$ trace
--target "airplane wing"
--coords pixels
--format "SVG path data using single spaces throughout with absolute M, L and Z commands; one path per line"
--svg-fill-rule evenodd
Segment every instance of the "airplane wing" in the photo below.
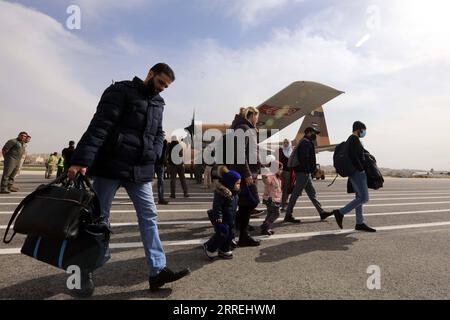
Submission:
M 339 145 L 335 144 L 332 144 L 334 145 L 330 145 L 320 146 L 316 147 L 316 153 L 324 152 L 325 151 L 334 152 L 335 148 Z
M 291 84 L 257 107 L 260 112 L 258 127 L 265 129 L 276 129 L 281 130 L 288 126 L 297 120 L 310 113 L 317 108 L 325 104 L 336 97 L 344 93 L 331 87 L 316 82 L 298 81 Z

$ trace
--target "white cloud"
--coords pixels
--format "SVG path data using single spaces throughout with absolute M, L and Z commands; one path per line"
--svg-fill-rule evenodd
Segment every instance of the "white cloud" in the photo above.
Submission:
M 33 140 L 39 141 L 40 151 L 55 151 L 66 145 L 68 140 L 74 138 L 74 132 L 80 134 L 85 127 L 92 109 L 98 98 L 94 96 L 83 86 L 83 82 L 77 79 L 76 65 L 72 64 L 75 55 L 79 57 L 86 55 L 96 55 L 96 49 L 82 42 L 64 29 L 54 20 L 45 15 L 18 4 L 12 4 L 5 2 L 0 2 L 0 19 L 2 23 L 0 30 L 0 40 L 3 45 L 0 54 L 0 63 L 2 74 L 0 81 L 0 103 L 2 123 L 0 127 L 0 134 L 3 142 L 15 136 L 20 130 L 26 130 L 33 136 Z M 37 150 L 31 145 L 30 150 Z
M 303 0 L 216 0 L 212 2 L 224 8 L 226 13 L 231 16 L 237 16 L 243 26 L 246 27 L 256 26 L 260 22 L 266 19 L 272 13 L 276 10 L 286 6 L 291 3 L 296 3 L 303 2 Z

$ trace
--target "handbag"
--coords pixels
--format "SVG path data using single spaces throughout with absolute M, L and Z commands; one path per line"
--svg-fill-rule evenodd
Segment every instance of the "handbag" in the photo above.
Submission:
M 23 199 L 19 205 L 15 210 L 8 224 L 3 240 L 4 243 L 10 243 L 14 237 L 16 233 L 39 236 L 63 240 L 77 238 L 81 224 L 89 224 L 93 222 L 93 216 L 91 213 L 94 206 L 99 206 L 98 199 L 94 191 L 90 179 L 83 175 L 79 175 L 72 181 L 67 178 L 67 174 L 63 174 L 58 178 L 48 184 L 39 186 L 36 190 Z M 7 235 L 14 222 L 14 233 L 7 241 Z
M 64 240 L 56 239 L 42 236 L 32 235 L 28 235 L 21 249 L 21 253 L 28 256 L 66 271 L 69 266 L 77 266 L 82 270 L 91 272 L 105 264 L 110 257 L 109 250 L 109 241 L 111 232 L 107 224 L 101 223 L 84 226 L 80 231 L 76 239 Z

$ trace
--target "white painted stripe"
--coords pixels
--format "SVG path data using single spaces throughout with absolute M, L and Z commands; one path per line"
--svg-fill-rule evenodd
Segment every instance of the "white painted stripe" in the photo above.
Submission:
M 441 210 L 434 210 L 412 211 L 392 212 L 370 213 L 365 213 L 364 215 L 365 217 L 378 216 L 386 216 L 409 215 L 421 214 L 434 213 L 450 213 L 450 209 L 443 209 Z M 205 224 L 209 225 L 211 222 L 208 220 L 175 220 L 171 221 L 158 221 L 158 225 L 201 225 Z M 111 227 L 127 227 L 138 226 L 138 222 L 125 222 L 121 223 L 111 223 Z M 299 216 L 296 218 L 303 220 L 318 220 L 320 219 L 318 215 L 314 215 L 312 216 Z M 255 219 L 251 219 L 250 222 L 262 222 L 266 219 L 260 218 Z M 7 225 L 0 225 L 0 230 L 6 229 Z M 347 214 L 346 217 L 354 217 L 356 214 Z M 276 220 L 279 221 L 283 221 L 284 217 L 281 217 Z M 328 221 L 332 221 L 333 217 L 330 217 Z
M 318 236 L 347 234 L 357 232 L 353 229 L 345 229 L 343 230 L 336 230 L 312 232 L 301 233 L 281 234 L 274 235 L 269 237 L 263 236 L 255 237 L 259 240 L 265 241 L 270 240 L 304 238 L 308 238 Z M 450 226 L 450 220 L 445 222 L 423 223 L 419 224 L 397 225 L 390 226 L 376 227 L 377 231 L 387 231 L 398 230 L 413 229 L 428 228 L 444 226 Z M 208 238 L 204 238 L 200 239 L 196 239 L 180 241 L 162 241 L 163 246 L 176 246 L 199 245 L 208 240 Z M 121 249 L 140 248 L 143 246 L 141 242 L 130 242 L 126 243 L 110 243 L 110 249 Z M 13 248 L 9 249 L 0 249 L 0 255 L 8 255 L 20 253 L 20 248 Z
M 389 194 L 381 192 L 374 191 L 370 193 L 371 199 L 376 199 L 373 197 L 382 196 L 408 196 L 412 197 L 417 196 L 423 196 L 424 194 L 423 192 L 417 193 L 395 193 Z M 348 198 L 350 195 L 346 193 L 344 194 L 339 194 L 331 195 L 325 191 L 326 193 L 318 191 L 320 198 L 334 198 L 336 197 L 341 198 L 343 197 Z M 435 193 L 424 193 L 428 196 L 448 195 L 450 198 L 450 192 L 439 192 Z M 23 199 L 23 196 L 0 196 L 0 199 Z M 130 197 L 119 197 L 114 197 L 114 200 L 126 200 L 130 201 Z M 168 198 L 173 203 L 178 203 L 180 202 L 175 202 L 176 200 Z M 212 196 L 208 194 L 207 198 L 212 198 Z M 177 199 L 186 199 L 181 197 Z M 206 193 L 198 193 L 201 195 Z M 261 198 L 264 194 L 260 194 Z M 206 197 L 204 197 L 198 197 L 202 199 Z
M 405 195 L 416 194 L 420 195 L 427 194 L 436 194 L 434 193 L 443 194 L 450 194 L 449 189 L 443 190 L 419 190 L 421 189 L 413 190 L 390 190 L 382 189 L 377 191 L 371 190 L 368 191 L 372 194 L 373 193 L 387 195 Z M 345 191 L 341 191 L 331 192 L 327 190 L 323 190 L 316 188 L 319 193 L 325 193 L 330 196 L 344 196 L 349 195 Z M 11 195 L 0 195 L 0 199 L 9 197 L 12 195 L 28 195 L 32 191 L 36 190 L 34 188 L 30 190 L 30 192 L 19 192 L 11 193 Z M 189 193 L 191 195 L 198 195 L 196 196 L 205 195 L 210 195 L 214 192 L 209 192 L 205 190 L 205 192 L 201 192 Z M 119 192 L 115 194 L 118 196 L 128 196 L 126 192 Z M 179 198 L 183 198 L 183 193 L 178 193 L 176 194 Z M 166 192 L 167 196 L 171 192 Z M 259 194 L 262 195 L 262 193 Z
M 427 205 L 446 204 L 450 204 L 450 201 L 443 201 L 441 202 L 428 202 L 406 203 L 398 203 L 376 204 L 367 204 L 363 207 L 378 207 L 401 206 L 406 206 Z M 157 212 L 160 213 L 178 213 L 201 212 L 206 212 L 209 208 L 203 208 L 199 209 L 158 209 Z M 135 213 L 135 210 L 111 210 L 110 213 Z M 294 210 L 303 209 L 301 210 L 308 209 L 316 209 L 312 206 L 307 207 L 294 207 Z M 14 212 L 10 211 L 0 211 L 0 215 L 10 215 Z M 336 209 L 336 206 L 322 206 L 323 209 Z M 258 207 L 258 209 L 265 210 L 265 207 Z
M 450 197 L 415 197 L 413 198 L 370 198 L 370 201 L 388 201 L 393 200 L 397 201 L 402 200 L 419 200 L 442 199 L 446 199 Z M 211 204 L 210 200 L 203 202 L 172 202 L 172 204 L 185 205 L 194 205 Z M 354 199 L 354 197 L 350 197 L 352 198 L 343 199 L 339 199 L 323 200 L 319 199 L 321 203 L 330 202 L 348 202 Z M 115 206 L 118 205 L 133 205 L 133 203 L 131 202 L 114 202 L 111 204 Z M 19 203 L 0 203 L 0 206 L 15 205 L 19 205 Z M 296 202 L 299 203 L 308 203 L 311 201 L 309 200 L 300 200 Z

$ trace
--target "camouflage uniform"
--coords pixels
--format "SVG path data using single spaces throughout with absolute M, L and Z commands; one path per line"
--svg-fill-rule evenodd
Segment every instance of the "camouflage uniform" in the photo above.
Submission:
M 2 150 L 4 155 L 4 165 L 2 178 L 1 183 L 1 192 L 5 192 L 9 191 L 13 185 L 15 176 L 19 170 L 20 166 L 21 159 L 25 151 L 24 143 L 20 141 L 16 138 L 8 141 L 5 145 Z

